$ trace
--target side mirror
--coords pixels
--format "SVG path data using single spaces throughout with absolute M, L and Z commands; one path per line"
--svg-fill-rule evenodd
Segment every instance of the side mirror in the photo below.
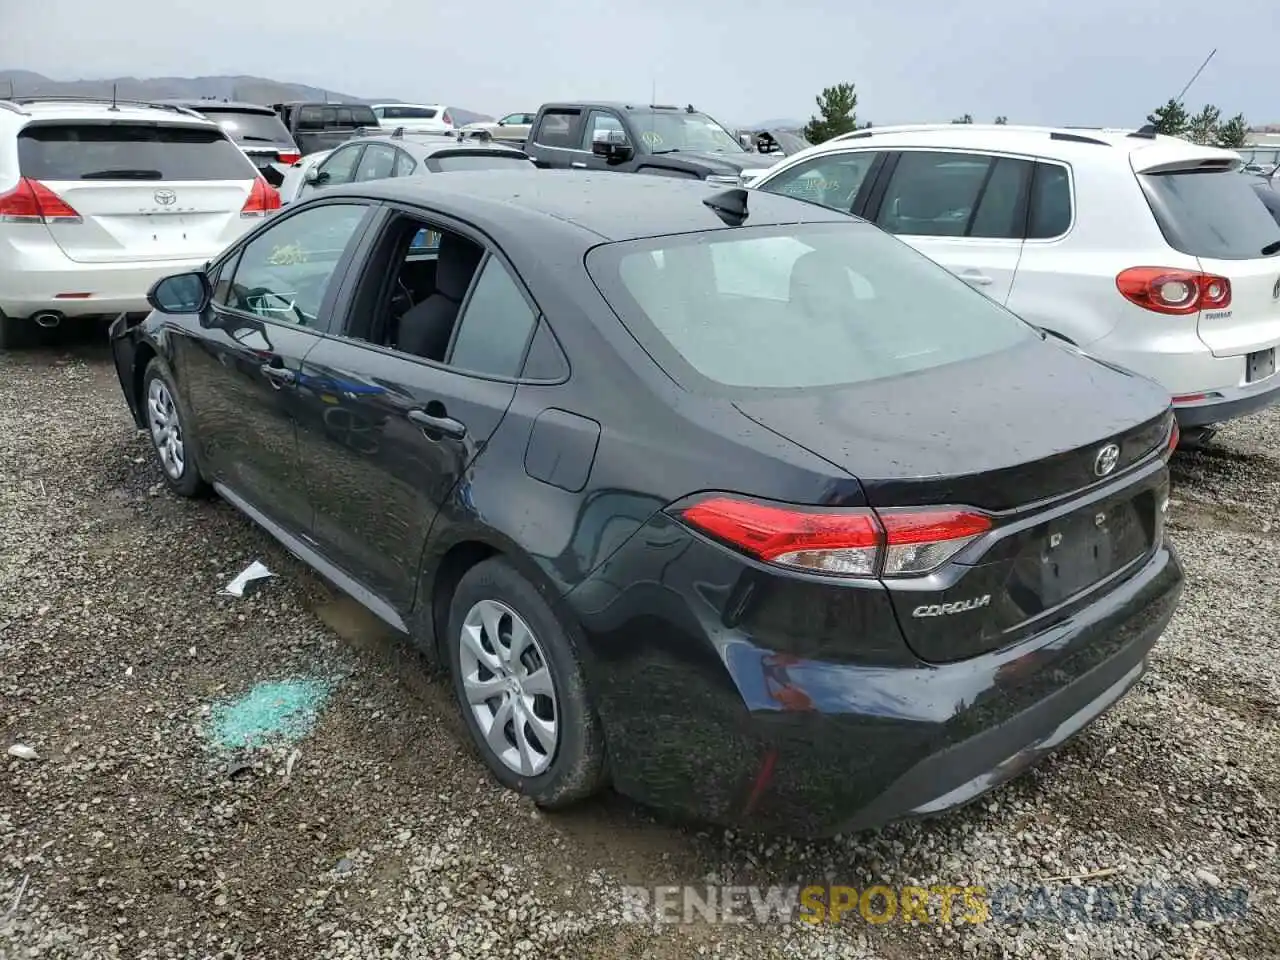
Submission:
M 147 301 L 156 311 L 167 314 L 190 314 L 203 312 L 209 304 L 212 292 L 207 274 L 202 271 L 195 271 L 166 277 L 154 283 L 147 295 Z
M 634 155 L 634 149 L 624 132 L 619 130 L 600 130 L 593 133 L 592 153 L 597 156 L 602 156 L 610 163 L 620 163 L 631 159 Z
M 309 184 L 316 185 L 322 183 L 323 179 L 327 179 L 327 176 L 323 175 L 318 166 L 312 166 L 307 169 L 304 175 L 304 180 Z

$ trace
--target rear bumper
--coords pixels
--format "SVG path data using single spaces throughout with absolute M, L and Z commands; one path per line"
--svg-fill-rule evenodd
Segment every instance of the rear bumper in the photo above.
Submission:
M 1280 372 L 1257 383 L 1242 387 L 1223 388 L 1216 391 L 1221 397 L 1189 403 L 1174 403 L 1174 409 L 1180 428 L 1198 427 L 1221 423 L 1257 412 L 1280 401 Z
M 220 251 L 211 251 L 208 257 L 175 260 L 96 264 L 72 262 L 59 252 L 54 256 L 18 257 L 0 263 L 0 310 L 12 317 L 25 318 L 42 311 L 55 311 L 69 317 L 98 316 L 114 316 L 123 313 L 149 312 L 145 294 L 156 281 L 170 275 L 200 269 Z M 60 294 L 88 294 L 88 296 L 71 298 Z
M 642 802 L 721 825 L 773 833 L 816 836 L 873 828 L 895 819 L 934 815 L 962 805 L 1026 769 L 1103 714 L 1143 675 L 1150 651 L 1176 609 L 1184 577 L 1173 548 L 1163 544 L 1132 576 L 1092 603 L 1015 645 L 957 662 L 933 665 L 910 656 L 894 623 L 890 636 L 870 594 L 857 602 L 862 614 L 833 624 L 835 611 L 805 609 L 805 596 L 781 586 L 757 586 L 755 605 L 772 608 L 758 615 L 741 613 L 743 576 L 727 576 L 713 554 L 726 552 L 696 539 L 675 543 L 671 529 L 640 532 L 647 544 L 663 540 L 666 563 L 646 571 L 648 547 L 620 550 L 568 598 L 588 634 L 590 684 L 601 712 L 616 789 Z M 776 632 L 804 623 L 844 638 L 845 657 L 837 660 L 825 637 L 811 651 L 777 652 L 792 639 Z

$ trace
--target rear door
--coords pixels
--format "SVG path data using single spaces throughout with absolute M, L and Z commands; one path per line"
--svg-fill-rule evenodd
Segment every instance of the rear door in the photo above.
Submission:
M 251 161 L 215 124 L 168 123 L 132 119 L 120 122 L 70 121 L 38 121 L 25 126 L 18 136 L 19 168 L 22 175 L 41 182 L 75 211 L 79 219 L 61 219 L 48 225 L 53 238 L 69 259 L 81 263 L 115 263 L 211 258 L 244 233 L 247 224 L 241 215 L 258 175 Z
M 441 230 L 413 216 L 396 216 L 356 284 L 352 309 L 341 335 L 328 338 L 307 355 L 303 370 L 306 411 L 300 441 L 302 464 L 316 512 L 315 536 L 323 553 L 402 614 L 411 608 L 423 546 L 441 508 L 450 503 L 469 511 L 468 472 L 506 413 L 537 316 L 513 270 L 492 251 L 476 268 L 444 362 L 438 363 L 401 351 L 368 326 L 371 300 L 394 288 L 384 282 L 409 262 L 436 255 L 419 244 L 425 227 L 438 250 Z
M 1274 350 L 1280 342 L 1280 228 L 1251 185 L 1251 179 L 1218 161 L 1210 162 L 1197 158 L 1184 164 L 1164 164 L 1154 169 L 1138 170 L 1137 175 L 1167 242 L 1176 250 L 1197 258 L 1202 272 L 1228 278 L 1231 286 L 1231 301 L 1224 309 L 1199 311 L 1197 326 L 1199 337 L 1218 358 L 1259 354 L 1257 368 L 1246 372 L 1246 383 L 1275 371 Z
M 887 178 L 883 191 L 866 215 L 887 231 L 894 234 L 1000 304 L 1007 302 L 1022 252 L 1028 185 L 1033 164 L 1026 159 L 960 151 L 906 150 L 891 159 L 882 176 Z

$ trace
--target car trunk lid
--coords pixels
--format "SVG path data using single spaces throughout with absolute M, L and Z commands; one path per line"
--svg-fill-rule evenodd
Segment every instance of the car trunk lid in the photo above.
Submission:
M 906 640 L 918 657 L 935 663 L 963 659 L 1015 642 L 1120 580 L 1159 544 L 1168 481 L 1159 455 L 1167 445 L 1171 421 L 1167 397 L 1151 383 L 1051 341 L 1033 344 L 882 383 L 869 383 L 791 398 L 735 401 L 740 412 L 857 477 L 869 505 L 882 514 L 898 508 L 950 506 L 979 508 L 991 517 L 992 530 L 978 536 L 938 571 L 922 577 L 884 577 Z

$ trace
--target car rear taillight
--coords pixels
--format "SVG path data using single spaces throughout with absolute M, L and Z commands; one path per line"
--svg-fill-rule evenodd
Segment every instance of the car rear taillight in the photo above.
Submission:
M 1175 451 L 1180 441 L 1180 429 L 1176 418 L 1172 418 L 1170 430 L 1163 456 L 1167 462 L 1170 458 Z
M 1143 266 L 1126 269 L 1117 276 L 1116 285 L 1123 296 L 1131 302 L 1146 309 L 1169 315 L 1187 315 L 1203 310 L 1227 309 L 1231 302 L 1231 285 L 1228 279 L 1220 276 L 1175 268 Z
M 278 162 L 285 165 L 291 166 L 296 163 L 301 159 L 301 154 L 296 151 L 278 151 Z
M 453 126 L 454 122 L 448 108 L 442 112 L 442 120 L 446 125 Z
M 281 207 L 281 199 L 278 191 L 259 176 L 255 181 L 250 194 L 242 208 L 241 216 L 248 218 L 265 216 Z
M 40 181 L 23 176 L 13 190 L 0 195 L 0 222 L 13 223 L 81 223 L 83 218 L 74 209 Z
M 846 509 L 772 505 L 732 496 L 720 495 L 704 499 L 680 511 L 679 516 L 692 527 L 765 562 L 819 574 L 858 577 L 893 577 L 921 575 L 939 568 L 975 538 L 993 526 L 988 516 L 969 510 L 949 508 L 874 510 L 866 508 Z

